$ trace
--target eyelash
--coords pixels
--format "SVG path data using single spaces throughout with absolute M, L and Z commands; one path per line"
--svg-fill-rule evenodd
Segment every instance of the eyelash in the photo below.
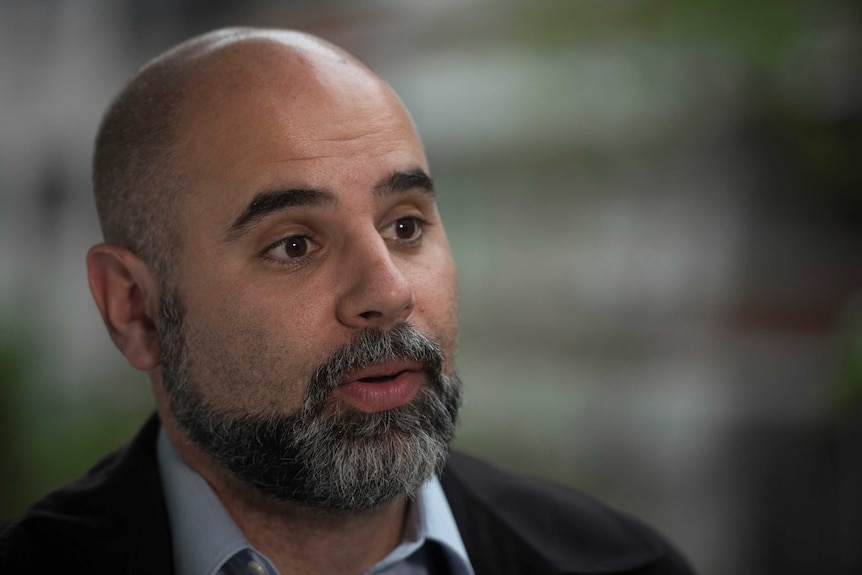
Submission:
M 422 241 L 426 229 L 432 225 L 430 222 L 418 216 L 404 216 L 393 221 L 388 227 L 395 229 L 395 227 L 399 222 L 408 221 L 412 221 L 419 227 L 420 231 L 418 237 L 412 240 L 402 240 L 397 238 L 392 241 L 402 246 L 409 246 L 417 244 Z
M 308 242 L 314 242 L 310 236 L 303 234 L 293 234 L 284 237 L 264 248 L 260 254 L 261 258 L 277 265 L 288 267 L 300 267 L 309 261 L 314 257 L 313 253 L 294 258 L 283 259 L 279 258 L 275 258 L 268 255 L 271 251 L 286 244 L 291 240 L 298 238 L 302 238 Z M 409 240 L 404 240 L 396 238 L 391 240 L 399 246 L 412 247 L 419 244 L 424 236 L 425 230 L 434 224 L 418 216 L 406 216 L 395 219 L 388 227 L 394 228 L 400 222 L 407 221 L 411 221 L 420 227 L 420 233 L 415 239 Z
M 281 259 L 283 258 L 275 258 L 269 255 L 271 251 L 286 244 L 291 240 L 297 238 L 301 238 L 310 243 L 314 242 L 310 236 L 303 234 L 294 234 L 284 237 L 263 249 L 260 254 L 261 258 L 277 265 L 288 267 L 300 267 L 312 259 L 314 253 L 308 254 L 295 258 Z

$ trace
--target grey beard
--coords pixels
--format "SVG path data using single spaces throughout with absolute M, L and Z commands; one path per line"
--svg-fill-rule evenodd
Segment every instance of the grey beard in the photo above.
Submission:
M 442 375 L 443 356 L 438 344 L 403 322 L 387 332 L 372 328 L 359 331 L 351 342 L 333 353 L 313 374 L 300 409 L 294 414 L 266 416 L 248 414 L 237 416 L 209 406 L 200 393 L 201 382 L 191 382 L 187 370 L 188 345 L 183 330 L 183 311 L 173 297 L 165 296 L 160 301 L 159 335 L 162 376 L 170 407 L 179 424 L 195 444 L 242 481 L 275 500 L 293 502 L 316 508 L 339 511 L 357 511 L 373 508 L 401 496 L 412 498 L 432 474 L 441 472 L 454 431 L 461 400 L 461 383 L 456 375 L 449 377 Z M 379 413 L 365 413 L 329 400 L 331 391 L 356 369 L 395 359 L 413 360 L 423 365 L 428 381 L 409 404 Z

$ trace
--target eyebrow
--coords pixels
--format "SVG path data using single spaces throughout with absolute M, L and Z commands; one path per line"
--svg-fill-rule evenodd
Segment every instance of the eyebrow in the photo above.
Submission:
M 330 191 L 316 189 L 292 189 L 258 193 L 243 212 L 234 221 L 228 229 L 224 238 L 229 242 L 234 241 L 246 233 L 249 227 L 269 215 L 289 208 L 300 207 L 314 207 L 329 206 L 337 204 L 337 199 Z
M 433 182 L 430 176 L 421 168 L 417 167 L 407 171 L 397 171 L 380 181 L 375 187 L 375 192 L 380 196 L 389 196 L 410 191 L 417 190 L 427 194 L 432 198 L 436 198 Z
M 255 223 L 276 212 L 295 207 L 321 207 L 338 205 L 338 200 L 330 191 L 319 189 L 290 189 L 258 193 L 243 211 L 232 223 L 225 234 L 225 241 L 232 242 L 243 236 Z M 417 190 L 428 195 L 433 199 L 436 195 L 434 190 L 433 181 L 423 169 L 417 167 L 406 171 L 396 171 L 383 179 L 375 185 L 374 190 L 378 197 L 387 197 Z

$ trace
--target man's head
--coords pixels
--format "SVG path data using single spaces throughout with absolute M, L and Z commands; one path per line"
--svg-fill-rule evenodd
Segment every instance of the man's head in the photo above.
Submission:
M 146 66 L 107 112 L 97 142 L 94 175 L 97 204 L 107 243 L 94 247 L 88 256 L 91 289 L 112 337 L 134 367 L 150 371 L 160 415 L 170 433 L 172 426 L 219 466 L 268 495 L 323 507 L 353 509 L 375 506 L 398 495 L 410 495 L 444 458 L 459 402 L 460 385 L 454 373 L 457 305 L 454 268 L 436 204 L 425 157 L 411 120 L 390 88 L 359 62 L 335 47 L 307 35 L 279 31 L 227 30 L 189 41 Z

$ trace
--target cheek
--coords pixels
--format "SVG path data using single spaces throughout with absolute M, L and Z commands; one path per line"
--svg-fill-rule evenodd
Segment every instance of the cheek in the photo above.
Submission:
M 313 353 L 313 344 L 308 337 L 316 333 L 312 326 L 320 325 L 322 312 L 320 305 L 301 290 L 277 281 L 263 281 L 253 278 L 232 282 L 212 282 L 219 287 L 216 293 L 199 293 L 199 297 L 190 302 L 189 309 L 195 313 L 202 337 L 221 342 L 226 351 L 235 356 L 241 355 L 245 352 L 258 354 L 267 353 L 275 358 L 282 357 L 303 357 Z
M 307 341 L 297 329 L 297 325 L 284 310 L 265 310 L 249 305 L 247 299 L 234 299 L 233 305 L 212 306 L 209 313 L 204 313 L 201 305 L 197 306 L 187 314 L 187 336 L 189 348 L 189 374 L 207 399 L 215 406 L 236 411 L 258 413 L 282 413 L 295 410 L 299 407 L 312 371 L 316 365 Z
M 450 375 L 454 370 L 454 361 L 456 349 L 458 329 L 458 302 L 457 285 L 454 264 L 449 260 L 448 265 L 436 267 L 432 272 L 425 275 L 422 281 L 416 284 L 416 297 L 417 303 L 413 320 L 420 329 L 427 329 L 427 333 L 435 339 L 443 350 L 446 360 L 445 372 Z

